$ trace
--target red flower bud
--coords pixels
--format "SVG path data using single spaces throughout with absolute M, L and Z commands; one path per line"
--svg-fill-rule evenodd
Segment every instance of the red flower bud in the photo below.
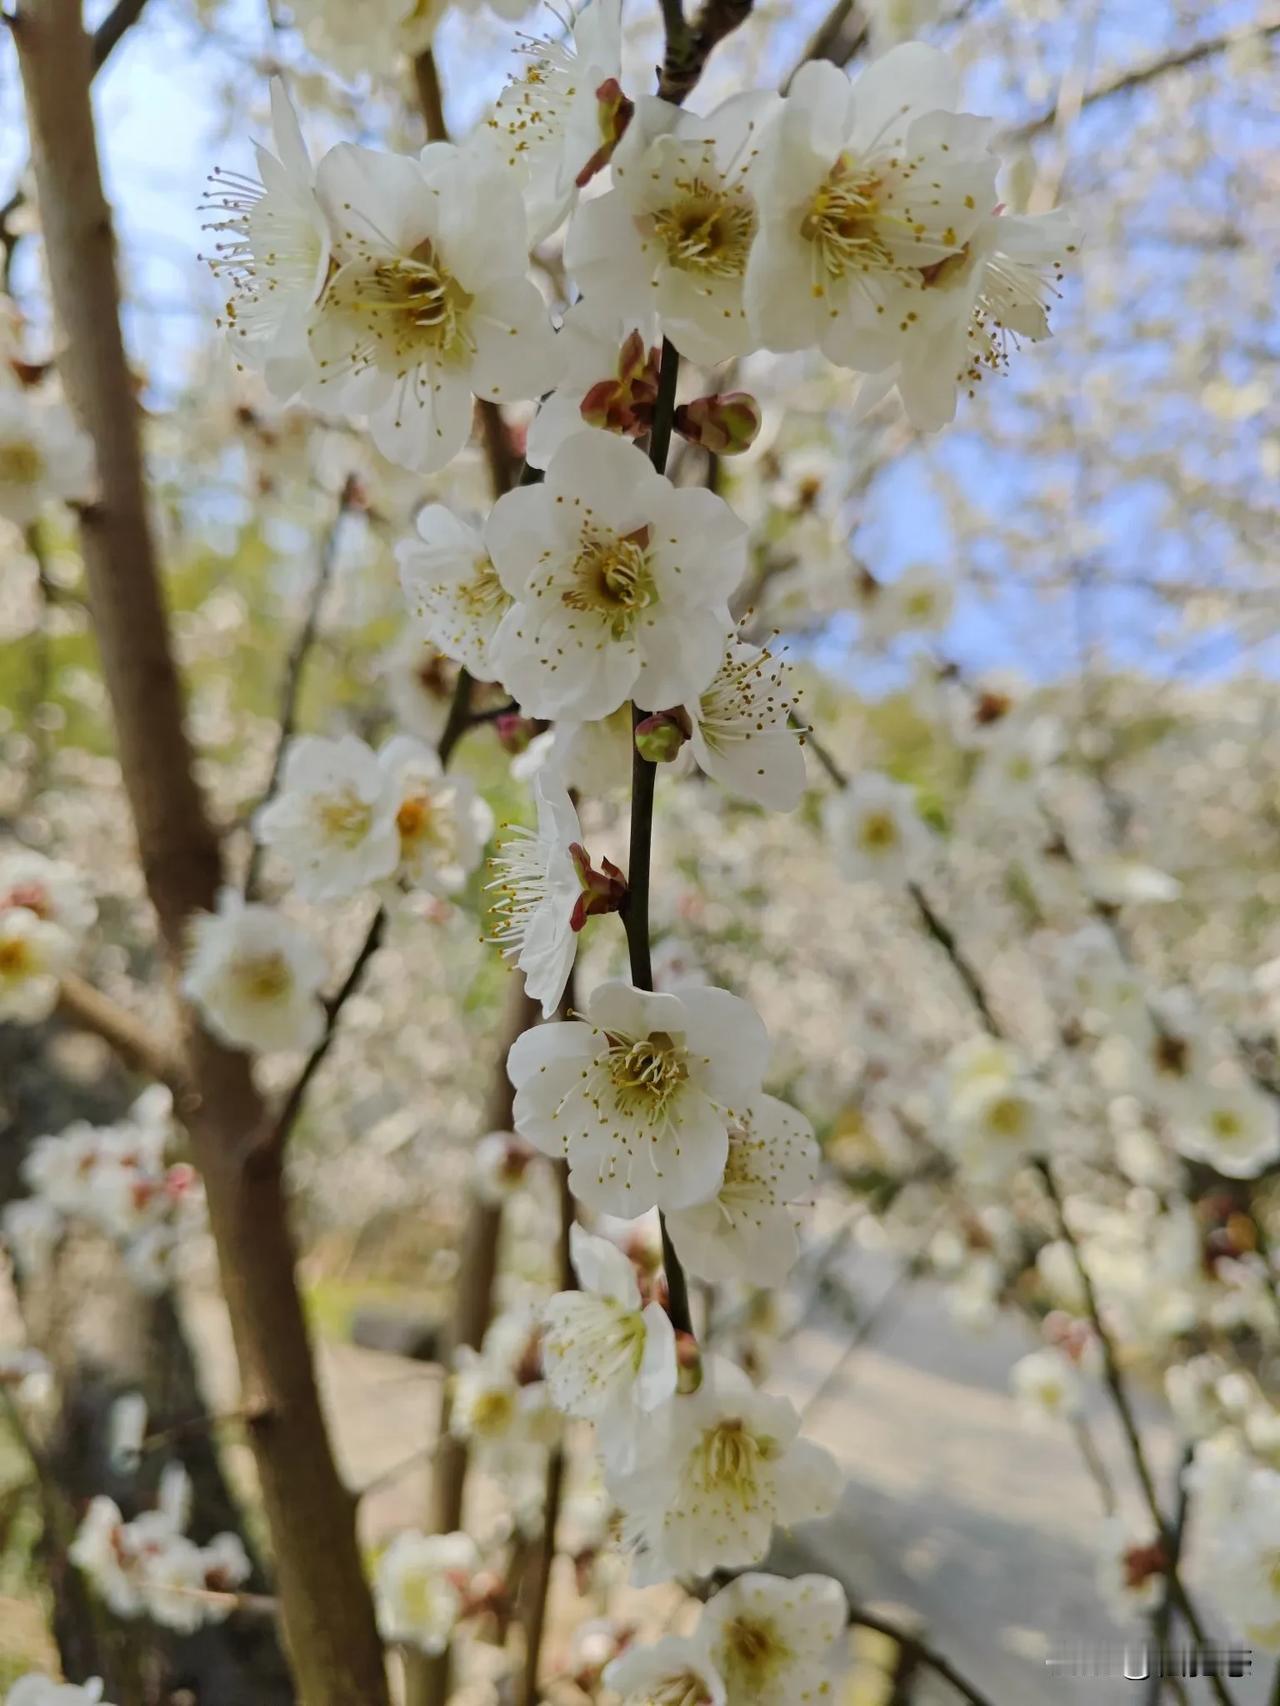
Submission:
M 676 409 L 674 422 L 675 430 L 688 441 L 718 455 L 738 454 L 749 448 L 758 434 L 761 423 L 761 409 L 754 397 L 743 391 L 699 398 Z

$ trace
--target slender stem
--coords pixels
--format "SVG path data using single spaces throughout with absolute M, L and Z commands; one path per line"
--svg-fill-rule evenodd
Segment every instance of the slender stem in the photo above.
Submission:
M 1097 1294 L 1077 1241 L 1066 1218 L 1062 1197 L 1048 1162 L 1042 1159 L 1036 1164 L 1053 1207 L 1060 1234 L 1070 1250 L 1091 1323 L 1102 1351 L 1104 1379 L 1122 1428 L 1141 1490 L 1166 1557 L 1169 1588 L 1174 1600 L 1198 1644 L 1206 1644 L 1206 1630 L 1182 1583 L 1171 1529 L 1164 1516 L 1113 1341 L 1102 1319 Z M 1208 1679 L 1220 1706 L 1232 1706 L 1232 1696 L 1219 1676 L 1211 1675 Z
M 1091 1430 L 1083 1417 L 1077 1417 L 1073 1423 L 1072 1432 L 1084 1463 L 1098 1491 L 1105 1515 L 1111 1517 L 1118 1508 L 1113 1484 L 1105 1464 L 1099 1452 Z
M 1171 1554 L 1168 1560 L 1168 1572 L 1160 1602 L 1153 1615 L 1151 1627 L 1152 1647 L 1156 1656 L 1156 1664 L 1146 1692 L 1146 1706 L 1158 1706 L 1162 1693 L 1161 1658 L 1166 1650 L 1174 1607 L 1173 1574 L 1179 1567 L 1188 1512 L 1189 1496 L 1185 1473 L 1192 1460 L 1193 1450 L 1189 1447 L 1184 1451 L 1179 1472 L 1174 1518 L 1169 1533 Z
M 357 487 L 354 475 L 349 475 L 343 485 L 336 511 L 325 531 L 321 543 L 315 577 L 304 620 L 293 642 L 284 670 L 278 715 L 278 732 L 269 777 L 259 804 L 259 809 L 274 798 L 279 788 L 285 759 L 295 731 L 303 677 L 318 634 L 321 609 L 336 566 L 338 543 L 343 521 L 352 507 Z M 255 835 L 244 882 L 244 899 L 252 901 L 258 889 L 266 847 Z
M 945 1681 L 971 1706 L 994 1706 L 994 1702 L 958 1671 L 948 1659 L 921 1639 L 887 1618 L 855 1606 L 850 1613 L 850 1625 L 866 1628 L 889 1637 L 905 1652 L 912 1654 L 918 1664 L 928 1668 Z
M 1003 1030 L 993 1012 L 980 977 L 963 952 L 954 933 L 933 907 L 920 884 L 913 881 L 906 886 L 925 931 L 942 950 L 962 983 L 985 1028 L 992 1037 L 1001 1038 Z
M 443 93 L 437 64 L 432 49 L 428 47 L 413 59 L 413 69 L 418 100 L 422 112 L 428 139 L 432 142 L 448 140 L 449 132 L 443 104 Z
M 154 1034 L 142 1019 L 73 973 L 62 978 L 56 1012 L 59 1018 L 80 1029 L 93 1033 L 106 1041 L 126 1064 L 171 1087 L 180 1087 L 183 1082 L 182 1066 L 176 1050 Z

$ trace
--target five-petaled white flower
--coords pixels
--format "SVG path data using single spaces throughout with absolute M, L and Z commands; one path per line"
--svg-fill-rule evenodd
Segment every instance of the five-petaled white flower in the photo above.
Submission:
M 1191 1087 L 1185 1097 L 1179 1098 L 1170 1118 L 1176 1147 L 1184 1155 L 1208 1164 L 1224 1176 L 1240 1179 L 1254 1178 L 1280 1155 L 1280 1117 L 1271 1098 L 1248 1084 L 1202 1082 Z
M 823 806 L 823 825 L 840 871 L 851 881 L 878 881 L 893 889 L 920 877 L 932 845 L 933 835 L 917 811 L 914 791 L 909 785 L 896 782 L 879 772 L 865 771 L 856 776 L 840 792 L 827 796 Z
M 844 1589 L 830 1577 L 811 1573 L 791 1579 L 751 1571 L 739 1577 L 705 1604 L 696 1635 L 724 1682 L 731 1706 L 816 1706 L 832 1698 L 835 1679 L 847 1666 L 848 1603 Z
M 262 370 L 271 390 L 281 398 L 295 394 L 313 374 L 306 338 L 308 317 L 328 278 L 331 248 L 328 223 L 315 192 L 315 171 L 296 116 L 281 80 L 273 78 L 270 88 L 274 152 L 255 144 L 258 180 L 216 169 L 205 207 L 224 216 L 208 228 L 221 236 L 210 259 L 215 271 L 227 277 L 232 293 L 225 306 L 226 329 L 239 358 Z
M 509 1054 L 508 1072 L 515 1089 L 514 1128 L 546 1154 L 568 1157 L 571 1189 L 580 1201 L 599 1211 L 631 1218 L 653 1207 L 684 1208 L 713 1196 L 724 1175 L 730 1130 L 759 1091 L 769 1047 L 763 1024 L 747 1003 L 718 988 L 688 988 L 676 993 L 650 994 L 619 981 L 598 985 L 585 1004 L 585 1019 L 544 1024 L 520 1035 Z
M 695 761 L 704 772 L 732 792 L 771 810 L 790 811 L 800 802 L 807 774 L 799 733 L 791 724 L 794 701 L 789 682 L 790 666 L 766 650 L 736 639 L 730 642 L 718 672 L 701 696 L 684 704 L 692 726 L 690 745 Z
M 570 1232 L 572 1259 L 581 1290 L 556 1293 L 544 1306 L 543 1369 L 552 1400 L 562 1413 L 595 1422 L 602 1450 L 616 1462 L 634 1447 L 634 1431 L 643 1413 L 651 1412 L 675 1394 L 677 1375 L 674 1331 L 666 1311 L 656 1301 L 643 1306 L 635 1270 L 629 1258 L 608 1239 L 591 1236 L 575 1223 Z
M 316 902 L 343 899 L 393 874 L 401 859 L 401 839 L 396 820 L 401 803 L 392 774 L 365 742 L 350 734 L 339 739 L 305 736 L 292 742 L 285 756 L 279 794 L 257 813 L 255 827 L 261 841 L 290 863 L 299 897 Z
M 602 1677 L 607 1687 L 620 1695 L 622 1706 L 727 1706 L 725 1686 L 700 1642 L 683 1636 L 666 1636 L 650 1645 L 633 1645 L 606 1666 Z
M 745 527 L 722 500 L 703 489 L 677 488 L 653 470 L 637 447 L 605 433 L 586 430 L 566 441 L 552 460 L 543 484 L 510 492 L 498 501 L 485 528 L 486 544 L 504 585 L 515 601 L 494 635 L 491 655 L 502 683 L 528 714 L 539 717 L 604 718 L 630 697 L 646 709 L 661 710 L 694 698 L 709 685 L 722 659 L 729 624 L 726 601 L 743 574 Z
M 1010 1386 L 1023 1414 L 1034 1421 L 1070 1419 L 1079 1413 L 1082 1403 L 1082 1386 L 1076 1365 L 1060 1347 L 1049 1344 L 1020 1358 L 1010 1371 Z
M 490 859 L 495 875 L 487 888 L 495 894 L 493 908 L 499 922 L 493 940 L 524 975 L 527 995 L 541 1002 L 544 1019 L 553 1015 L 565 991 L 577 951 L 576 913 L 583 890 L 571 848 L 582 845 L 579 816 L 566 789 L 556 776 L 540 770 L 533 782 L 538 815 L 536 831 L 513 823 Z
M 0 854 L 0 912 L 13 908 L 21 908 L 63 931 L 75 942 L 81 941 L 97 919 L 97 908 L 80 871 L 68 862 L 50 858 L 31 849 L 15 847 Z
M 466 1533 L 434 1534 L 406 1531 L 397 1535 L 378 1559 L 375 1570 L 374 1588 L 379 1630 L 386 1641 L 411 1646 L 432 1655 L 445 1651 L 463 1608 L 470 1579 L 480 1567 L 480 1557 L 474 1542 Z
M 818 1152 L 811 1125 L 798 1111 L 771 1096 L 759 1095 L 742 1110 L 739 1123 L 730 1128 L 728 1154 L 722 1183 L 709 1201 L 668 1214 L 667 1227 L 683 1266 L 697 1277 L 714 1282 L 733 1279 L 760 1285 L 779 1285 L 794 1264 L 798 1246 L 792 1211 L 787 1206 L 812 1188 L 816 1177 Z
M 319 991 L 327 970 L 321 949 L 303 929 L 270 906 L 246 903 L 229 888 L 220 894 L 217 914 L 199 913 L 191 924 L 191 948 L 182 985 L 210 1031 L 232 1047 L 261 1051 L 307 1048 L 317 1041 L 325 1023 Z
M 92 494 L 96 474 L 91 441 L 80 429 L 63 401 L 34 397 L 17 386 L 0 386 L 0 514 L 23 528 L 35 523 L 47 501 L 86 501 Z
M 512 600 L 495 571 L 479 532 L 442 505 L 428 505 L 418 514 L 417 538 L 403 541 L 398 548 L 401 587 L 423 637 L 482 681 L 493 677 L 489 653 L 492 636 Z
M 417 160 L 343 143 L 330 150 L 317 169 L 317 193 L 330 221 L 336 267 L 311 318 L 309 337 L 320 375 L 318 395 L 329 389 L 348 409 L 367 414 L 374 443 L 391 461 L 423 473 L 441 469 L 462 449 L 472 427 L 472 396 L 496 402 L 537 397 L 554 379 L 553 336 L 543 299 L 527 275 L 526 218 L 518 190 L 501 164 L 445 143 L 431 143 Z
M 757 342 L 777 351 L 817 346 L 836 364 L 873 374 L 890 367 L 913 340 L 924 337 L 932 306 L 927 282 L 933 269 L 964 253 L 966 243 L 996 202 L 996 158 L 987 147 L 991 122 L 954 113 L 958 76 L 943 54 L 913 42 L 891 52 L 865 70 L 855 83 L 829 62 L 809 62 L 799 70 L 764 150 L 755 185 L 760 228 L 748 265 L 745 300 Z
M 757 343 L 744 309 L 743 290 L 758 225 L 753 186 L 763 159 L 761 140 L 782 103 L 775 93 L 753 91 L 732 96 L 707 117 L 684 112 L 655 97 L 642 98 L 612 162 L 613 189 L 579 207 L 571 222 L 565 248 L 566 265 L 584 293 L 640 313 L 656 311 L 663 329 L 683 355 L 706 366 L 748 353 Z
M 738 1368 L 719 1359 L 709 1359 L 698 1391 L 672 1399 L 647 1437 L 644 1459 L 633 1472 L 617 1476 L 605 1468 L 609 1487 L 623 1513 L 628 1534 L 639 1547 L 635 1575 L 638 1584 L 754 1564 L 765 1556 L 775 1524 L 787 1525 L 829 1514 L 839 1494 L 839 1471 L 828 1451 L 798 1437 L 799 1417 L 790 1401 L 758 1391 Z
M 0 1019 L 35 1024 L 48 1017 L 57 1001 L 60 981 L 75 954 L 75 941 L 66 931 L 24 906 L 11 906 L 0 911 Z
M 519 170 L 532 243 L 540 242 L 558 227 L 575 201 L 581 183 L 608 151 L 602 121 L 622 96 L 617 84 L 621 66 L 621 0 L 588 0 L 571 18 L 563 39 L 525 38 L 519 48 L 527 60 L 522 74 L 509 80 L 473 145 L 492 147 L 502 160 Z
M 377 762 L 388 779 L 398 842 L 397 876 L 409 884 L 445 898 L 458 893 L 480 861 L 493 827 L 492 813 L 467 777 L 446 775 L 437 752 L 409 736 L 395 736 L 382 748 Z

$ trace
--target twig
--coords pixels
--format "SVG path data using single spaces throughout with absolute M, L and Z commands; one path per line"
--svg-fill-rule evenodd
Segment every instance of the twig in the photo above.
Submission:
M 985 1028 L 992 1037 L 1001 1038 L 1004 1032 L 994 1014 L 980 978 L 961 948 L 954 933 L 933 907 L 919 882 L 909 882 L 907 888 L 925 931 L 944 953 L 964 987 Z
M 951 1661 L 920 1638 L 889 1619 L 856 1606 L 851 1606 L 849 1620 L 852 1626 L 866 1628 L 889 1637 L 905 1652 L 912 1654 L 917 1663 L 931 1670 L 950 1685 L 971 1706 L 995 1706 L 994 1702 L 958 1671 Z
M 1098 1490 L 1100 1501 L 1106 1516 L 1113 1516 L 1117 1508 L 1117 1502 L 1110 1476 L 1086 1420 L 1081 1416 L 1073 1420 L 1072 1432 L 1086 1468 Z
M 351 510 L 359 484 L 352 473 L 344 481 L 336 512 L 323 537 L 315 577 L 305 618 L 296 636 L 285 665 L 278 720 L 279 728 L 269 777 L 259 803 L 259 810 L 273 799 L 278 790 L 285 760 L 295 729 L 303 676 L 318 633 L 320 612 L 336 565 L 338 541 L 344 519 Z M 264 844 L 255 835 L 244 882 L 244 898 L 251 901 L 257 892 L 265 850 Z
M 1273 13 L 1264 20 L 1257 20 L 1195 43 L 1185 49 L 1155 59 L 1095 85 L 1080 96 L 1079 107 L 1083 108 L 1142 87 L 1170 72 L 1186 68 L 1227 52 L 1245 42 L 1270 38 L 1280 33 L 1280 17 Z M 1057 118 L 1058 106 L 1056 102 L 1007 134 L 1012 138 L 1025 140 L 1052 126 Z
M 413 67 L 416 91 L 429 142 L 448 140 L 449 131 L 444 111 L 442 88 L 433 50 L 429 47 L 415 57 Z
M 1112 1339 L 1103 1321 L 1094 1283 L 1065 1213 L 1065 1207 L 1049 1163 L 1044 1158 L 1035 1162 L 1054 1210 L 1059 1233 L 1069 1249 L 1084 1298 L 1089 1319 L 1102 1351 L 1104 1380 L 1117 1413 L 1141 1490 L 1166 1559 L 1169 1587 L 1177 1607 L 1198 1643 L 1206 1644 L 1206 1631 L 1183 1585 L 1177 1564 L 1172 1532 L 1164 1516 Z M 1208 1679 L 1220 1706 L 1232 1706 L 1232 1698 L 1221 1678 L 1212 1674 Z
M 127 1065 L 179 1091 L 185 1082 L 182 1067 L 176 1050 L 171 1049 L 137 1016 L 75 974 L 67 974 L 61 981 L 56 1011 L 59 1018 L 71 1025 L 96 1035 L 105 1040 Z
M 1189 1495 L 1185 1473 L 1192 1461 L 1194 1448 L 1189 1446 L 1184 1452 L 1179 1470 L 1174 1518 L 1169 1531 L 1170 1554 L 1166 1578 L 1160 1602 L 1153 1615 L 1151 1630 L 1153 1647 L 1157 1656 L 1157 1666 L 1150 1679 L 1150 1685 L 1146 1693 L 1146 1706 L 1159 1706 L 1163 1682 L 1159 1660 L 1166 1650 L 1174 1605 L 1172 1574 L 1179 1567 L 1189 1504 Z
M 685 19 L 679 0 L 664 0 L 663 8 L 666 42 L 663 64 L 660 71 L 658 92 L 660 97 L 677 105 L 681 104 L 699 81 L 710 54 L 719 43 L 744 23 L 751 13 L 754 0 L 705 0 L 692 24 Z

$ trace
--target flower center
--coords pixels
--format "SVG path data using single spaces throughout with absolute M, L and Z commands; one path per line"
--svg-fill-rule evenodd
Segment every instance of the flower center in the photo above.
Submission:
M 801 236 L 817 247 L 822 271 L 832 278 L 843 278 L 847 272 L 892 271 L 897 267 L 886 242 L 878 196 L 881 181 L 873 171 L 858 168 L 850 155 L 841 153 L 812 199 L 800 227 Z M 821 285 L 815 285 L 815 295 L 823 294 Z
M 747 1692 L 753 1685 L 757 1687 L 772 1673 L 780 1669 L 788 1656 L 787 1646 L 778 1640 L 772 1624 L 741 1617 L 730 1622 L 724 1633 L 725 1668 L 741 1685 L 739 1692 Z
M 1210 1117 L 1210 1124 L 1215 1136 L 1227 1144 L 1240 1138 L 1244 1131 L 1244 1125 L 1239 1115 L 1229 1109 L 1215 1109 Z
M 397 811 L 396 824 L 402 843 L 412 843 L 429 838 L 432 831 L 432 814 L 430 797 L 425 793 L 406 797 Z
M 653 1706 L 710 1706 L 712 1698 L 704 1679 L 692 1671 L 685 1671 L 664 1679 L 656 1684 L 650 1698 Z
M 245 996 L 253 1000 L 267 1002 L 283 999 L 291 989 L 292 978 L 288 962 L 282 954 L 275 953 L 248 958 L 237 969 L 237 977 Z
M 890 812 L 869 812 L 863 819 L 859 827 L 858 837 L 859 845 L 865 850 L 871 852 L 884 852 L 896 847 L 899 837 L 896 823 Z
M 676 201 L 654 214 L 654 231 L 666 249 L 669 263 L 680 270 L 724 278 L 740 277 L 744 272 L 756 224 L 755 210 L 743 194 L 712 186 L 696 177 L 676 185 L 682 193 Z
M 318 818 L 322 829 L 327 838 L 347 848 L 356 848 L 368 833 L 372 820 L 372 809 L 350 787 L 336 794 L 323 797 L 318 804 Z
M 996 1100 L 988 1110 L 987 1123 L 990 1130 L 996 1135 L 1003 1138 L 1018 1139 L 1025 1133 L 1027 1123 L 1025 1106 L 1015 1097 L 1003 1097 Z
M 461 600 L 470 616 L 477 619 L 502 613 L 511 601 L 489 557 L 485 555 L 477 558 L 472 576 L 462 589 Z
M 657 1115 L 662 1112 L 688 1079 L 687 1056 L 681 1044 L 666 1032 L 656 1032 L 642 1039 L 611 1038 L 608 1060 L 608 1072 L 620 1106 L 628 1112 L 643 1110 Z
M 438 1581 L 434 1574 L 427 1570 L 403 1579 L 400 1585 L 400 1594 L 406 1621 L 418 1628 L 430 1627 L 437 1609 Z
M 28 944 L 22 939 L 0 940 L 0 976 L 11 978 L 21 977 L 32 969 L 32 959 Z
M 38 481 L 44 470 L 44 458 L 35 444 L 25 440 L 13 440 L 0 444 L 0 483 L 11 485 L 31 485 Z
M 615 638 L 622 638 L 657 595 L 647 554 L 648 528 L 643 528 L 630 535 L 593 534 L 585 531 L 572 570 L 572 584 L 561 596 L 566 607 L 602 616 Z
M 474 348 L 467 330 L 468 312 L 474 299 L 446 269 L 429 239 L 422 241 L 407 255 L 380 262 L 359 288 L 360 306 L 375 323 L 375 338 L 389 340 L 393 354 L 415 353 L 449 361 L 469 356 Z
M 739 1504 L 752 1505 L 758 1500 L 759 1469 L 768 1457 L 767 1444 L 749 1432 L 740 1418 L 724 1419 L 704 1433 L 698 1455 L 697 1477 L 704 1489 L 730 1494 Z
M 498 1436 L 505 1432 L 513 1419 L 515 1407 L 513 1398 L 509 1392 L 499 1389 L 493 1389 L 480 1394 L 473 1405 L 471 1415 L 472 1425 L 476 1433 L 486 1437 Z

